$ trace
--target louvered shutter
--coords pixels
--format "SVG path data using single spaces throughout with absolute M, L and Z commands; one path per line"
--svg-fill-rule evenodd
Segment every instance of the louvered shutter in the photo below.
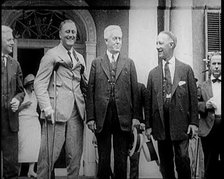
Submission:
M 205 70 L 202 72 L 209 72 L 205 74 L 205 79 L 207 79 L 210 75 L 209 71 L 210 59 L 213 54 L 218 51 L 221 52 L 221 10 L 206 10 L 205 13 L 205 45 L 206 59 L 203 60 L 206 62 Z
M 207 56 L 209 52 L 221 51 L 221 9 L 220 11 L 216 10 L 207 10 L 206 13 L 205 25 L 206 33 L 206 54 Z

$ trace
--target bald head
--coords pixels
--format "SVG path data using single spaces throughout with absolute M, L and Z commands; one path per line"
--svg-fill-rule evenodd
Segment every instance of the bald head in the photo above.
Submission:
M 122 31 L 120 27 L 121 26 L 115 25 L 111 25 L 107 27 L 106 27 L 104 31 L 104 38 L 105 40 L 109 38 L 109 37 L 113 35 L 117 35 L 117 34 L 122 37 Z
M 163 34 L 167 35 L 168 38 L 172 41 L 173 41 L 174 46 L 172 47 L 175 48 L 177 44 L 177 39 L 175 35 L 170 31 L 163 31 L 158 34 Z
M 157 52 L 158 50 L 158 55 L 159 59 L 164 59 L 162 60 L 168 61 L 173 57 L 174 49 L 175 48 L 177 43 L 177 39 L 175 35 L 172 32 L 168 31 L 163 31 L 161 32 L 160 32 L 157 38 L 156 44 Z

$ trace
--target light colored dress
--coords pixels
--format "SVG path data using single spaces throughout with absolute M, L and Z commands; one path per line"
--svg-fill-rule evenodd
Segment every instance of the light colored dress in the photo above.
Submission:
M 37 112 L 37 100 L 34 92 L 33 91 L 30 95 L 25 91 L 26 94 L 23 103 L 25 103 L 29 101 L 33 102 L 32 103 L 29 107 L 24 109 L 19 112 L 19 128 L 18 137 L 19 145 L 18 162 L 21 163 L 30 163 L 37 162 L 40 148 L 41 136 L 41 128 L 40 123 L 38 117 L 39 116 Z

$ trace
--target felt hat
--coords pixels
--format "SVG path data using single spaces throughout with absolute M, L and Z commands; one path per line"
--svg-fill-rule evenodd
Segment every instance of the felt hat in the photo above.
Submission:
M 131 141 L 132 145 L 131 143 L 131 149 L 129 151 L 129 155 L 130 157 L 135 154 L 135 153 L 140 152 L 141 149 L 143 145 L 144 141 L 144 137 L 142 133 L 141 134 L 141 130 L 138 130 L 135 126 L 134 129 L 133 128 L 131 139 L 132 137 Z
M 158 160 L 158 157 L 153 144 L 152 139 L 148 140 L 145 140 L 144 144 L 143 142 L 143 146 L 142 149 L 143 147 L 143 152 L 145 157 L 148 162 L 156 160 Z
M 28 86 L 26 85 L 31 84 L 33 83 L 35 78 L 33 74 L 29 74 L 25 77 L 24 82 L 24 86 Z

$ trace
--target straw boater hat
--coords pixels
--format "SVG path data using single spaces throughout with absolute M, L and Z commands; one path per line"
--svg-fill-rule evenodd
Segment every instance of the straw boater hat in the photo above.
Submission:
M 148 162 L 153 161 L 157 161 L 158 163 L 158 157 L 155 149 L 154 146 L 152 139 L 148 140 L 144 132 L 142 134 L 142 130 L 139 129 L 135 127 L 134 128 L 132 132 L 131 141 L 132 142 L 131 149 L 129 151 L 129 155 L 130 157 L 136 153 L 140 152 L 142 148 L 145 157 Z
M 26 76 L 24 80 L 24 86 L 26 86 L 33 83 L 35 78 L 33 74 L 30 74 Z
M 148 162 L 156 160 L 158 160 L 158 157 L 153 144 L 152 139 L 148 140 L 145 138 L 145 140 L 143 144 L 143 152 L 145 157 Z
M 131 141 L 132 141 L 131 149 L 129 151 L 129 155 L 130 157 L 135 154 L 135 153 L 140 152 L 141 149 L 143 145 L 144 141 L 144 137 L 140 130 L 135 127 L 134 128 L 132 134 L 131 138 L 132 137 Z

